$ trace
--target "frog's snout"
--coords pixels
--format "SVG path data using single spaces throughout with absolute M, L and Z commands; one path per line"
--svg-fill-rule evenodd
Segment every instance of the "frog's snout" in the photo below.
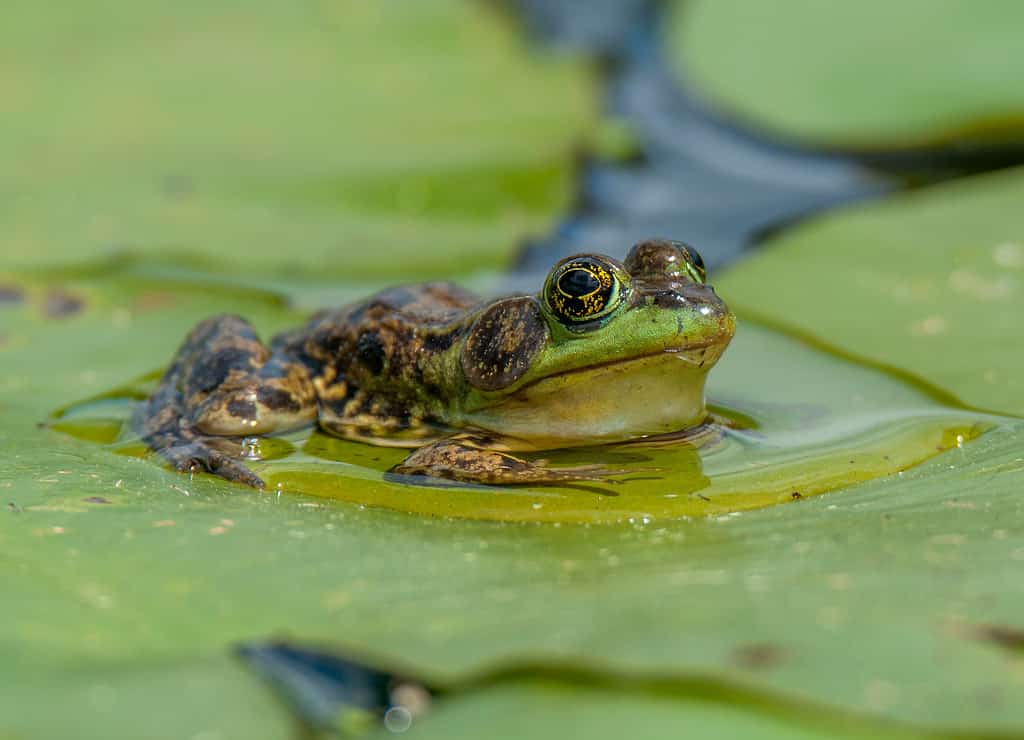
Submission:
M 660 308 L 669 309 L 681 308 L 687 305 L 688 301 L 682 294 L 674 290 L 669 289 L 656 291 L 649 295 L 652 304 Z
M 642 283 L 640 294 L 645 303 L 664 309 L 678 309 L 687 308 L 697 310 L 706 315 L 710 313 L 720 314 L 729 312 L 727 308 L 711 286 L 689 282 L 659 281 L 659 283 Z

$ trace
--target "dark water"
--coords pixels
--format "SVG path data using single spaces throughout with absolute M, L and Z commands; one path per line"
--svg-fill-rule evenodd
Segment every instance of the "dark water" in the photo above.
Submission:
M 660 41 L 665 4 L 647 0 L 511 0 L 528 30 L 543 43 L 584 52 L 603 60 L 606 80 L 605 112 L 625 122 L 637 138 L 637 155 L 628 162 L 589 160 L 581 168 L 576 206 L 553 232 L 529 242 L 520 254 L 515 273 L 534 275 L 544 271 L 558 258 L 579 251 L 595 251 L 621 257 L 630 245 L 648 236 L 667 236 L 696 245 L 711 269 L 730 263 L 766 235 L 807 216 L 844 204 L 879 197 L 895 191 L 1024 162 L 1024 141 L 1019 145 L 952 144 L 939 148 L 849 152 L 827 151 L 769 137 L 713 113 L 694 92 L 681 86 L 675 64 Z

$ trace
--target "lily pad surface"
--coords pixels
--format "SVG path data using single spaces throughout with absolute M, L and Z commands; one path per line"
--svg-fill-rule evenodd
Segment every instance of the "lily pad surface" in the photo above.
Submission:
M 732 0 L 678 2 L 665 41 L 684 79 L 716 107 L 739 120 L 787 137 L 829 146 L 875 149 L 931 145 L 952 141 L 981 145 L 1019 142 L 1024 135 L 1024 39 L 1019 30 L 1024 21 L 1024 6 L 1011 0 L 978 3 L 967 0 L 905 0 L 896 4 L 877 0 L 852 3 L 791 0 L 769 3 L 751 3 Z
M 296 494 L 258 493 L 200 475 L 192 480 L 151 463 L 33 425 L 56 407 L 123 384 L 153 369 L 193 322 L 210 311 L 234 309 L 272 330 L 298 318 L 270 294 L 183 289 L 154 294 L 150 286 L 110 296 L 95 279 L 19 283 L 26 298 L 3 309 L 11 368 L 3 392 L 7 462 L 0 484 L 9 503 L 0 535 L 7 571 L 0 650 L 18 683 L 2 697 L 4 722 L 22 735 L 66 734 L 71 717 L 35 709 L 62 685 L 80 702 L 101 701 L 118 709 L 90 722 L 99 734 L 137 722 L 134 708 L 154 705 L 134 676 L 197 672 L 214 681 L 227 675 L 217 662 L 236 641 L 282 634 L 346 649 L 452 682 L 527 660 L 548 665 L 556 678 L 525 689 L 514 676 L 480 694 L 468 690 L 437 710 L 437 722 L 487 715 L 483 707 L 539 693 L 567 701 L 531 700 L 537 723 L 557 736 L 565 707 L 588 707 L 596 695 L 563 665 L 581 665 L 623 686 L 638 674 L 679 682 L 680 692 L 740 733 L 756 718 L 828 737 L 861 726 L 881 737 L 933 732 L 1018 734 L 1024 725 L 1017 653 L 1011 647 L 1024 597 L 1020 427 L 1011 422 L 905 472 L 824 496 L 735 515 L 607 526 L 476 522 L 401 514 Z M 831 301 L 857 286 L 780 246 L 721 280 L 721 293 L 740 307 L 767 305 L 763 285 L 800 285 L 831 281 Z M 937 199 L 934 215 L 957 209 L 969 219 L 971 197 L 986 203 L 1017 183 L 1003 174 L 929 193 L 881 209 L 894 231 L 907 218 L 918 227 L 901 231 L 937 251 L 952 234 L 941 219 L 920 219 L 915 199 Z M 223 693 L 223 707 L 195 715 L 195 728 L 236 736 L 229 718 L 268 698 L 263 685 L 234 680 L 235 694 Z M 612 689 L 656 727 L 674 728 L 688 705 L 647 690 Z M 878 332 L 903 325 L 905 306 L 895 300 L 860 303 Z M 43 319 L 47 296 L 56 288 L 84 299 L 84 310 L 72 316 Z M 825 320 L 811 296 L 803 293 L 802 315 Z M 852 353 L 859 349 L 834 330 L 827 338 Z M 967 398 L 972 385 L 953 381 L 942 387 Z M 1000 343 L 973 344 L 976 363 Z M 988 405 L 1012 411 L 1010 394 Z M 162 677 L 150 689 L 169 702 Z M 835 248 L 829 241 L 813 240 L 816 250 Z M 862 240 L 861 258 L 869 259 L 871 242 Z
M 721 291 L 754 315 L 803 330 L 853 354 L 909 371 L 944 389 L 967 404 L 1018 416 L 1024 415 L 1024 376 L 1021 372 L 1024 346 L 1018 337 L 1024 305 L 1024 167 L 999 173 L 966 179 L 891 198 L 885 202 L 810 221 L 787 232 L 718 280 Z
M 571 163 L 593 116 L 592 86 L 581 61 L 529 52 L 503 14 L 483 3 L 328 0 L 307 3 L 267 0 L 241 5 L 219 0 L 166 3 L 101 0 L 67 8 L 59 14 L 30 0 L 10 0 L 0 12 L 0 117 L 5 121 L 0 156 L 5 163 L 0 202 L 3 243 L 0 267 L 63 266 L 125 253 L 246 278 L 268 273 L 305 279 L 359 275 L 392 281 L 432 275 L 445 277 L 507 262 L 518 237 L 544 229 L 569 198 Z

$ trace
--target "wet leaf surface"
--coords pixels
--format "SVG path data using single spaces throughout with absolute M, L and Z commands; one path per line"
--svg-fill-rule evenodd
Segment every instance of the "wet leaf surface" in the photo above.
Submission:
M 717 278 L 722 292 L 751 313 L 801 329 L 857 355 L 907 370 L 945 389 L 968 404 L 1016 415 L 1024 414 L 1024 376 L 1021 372 L 1020 318 L 1024 309 L 1024 214 L 1018 206 L 1024 197 L 1024 169 L 1019 168 L 901 195 L 879 205 L 856 208 L 802 225 L 773 241 L 740 268 Z
M 26 661 L 43 677 L 63 663 L 79 665 L 83 693 L 105 672 L 132 675 L 131 665 L 167 667 L 215 660 L 239 640 L 284 634 L 352 649 L 450 682 L 529 657 L 557 664 L 586 662 L 611 680 L 638 671 L 732 687 L 866 716 L 893 718 L 928 727 L 1011 731 L 1022 725 L 1018 664 L 1003 648 L 969 636 L 974 625 L 1016 625 L 1023 592 L 1018 577 L 1024 526 L 1019 489 L 1020 437 L 1016 428 L 998 431 L 903 474 L 827 496 L 731 517 L 620 526 L 514 525 L 416 517 L 294 495 L 259 494 L 202 476 L 193 479 L 33 425 L 57 406 L 144 373 L 205 310 L 238 310 L 269 326 L 291 318 L 274 303 L 239 293 L 135 315 L 125 327 L 113 319 L 145 293 L 113 299 L 94 289 L 88 311 L 70 321 L 41 320 L 25 308 L 14 329 L 31 332 L 31 346 L 17 352 L 18 372 L 6 377 L 3 403 L 9 419 L 1 441 L 7 455 L 0 491 L 11 504 L 0 526 L 6 573 L 0 648 L 15 676 Z M 14 729 L 63 727 L 64 714 L 39 717 L 33 711 L 44 677 L 5 693 L 3 717 Z M 221 709 L 241 712 L 267 696 L 259 684 L 236 683 L 237 702 L 225 693 Z M 111 713 L 96 727 L 128 728 L 138 715 Z M 477 698 L 469 697 L 459 710 L 475 717 Z M 659 717 L 641 696 L 636 710 Z M 750 711 L 762 718 L 775 699 Z M 678 716 L 659 699 L 669 724 Z
M 671 30 L 666 35 L 682 73 L 716 106 L 742 121 L 787 137 L 831 146 L 891 150 L 903 146 L 924 146 L 953 141 L 975 147 L 1008 144 L 1019 150 L 1024 126 L 1024 92 L 1018 82 L 1024 68 L 1024 39 L 1018 31 L 1024 16 L 1021 5 L 1010 0 L 998 0 L 981 5 L 964 0 L 909 0 L 895 5 L 876 0 L 854 3 L 822 3 L 811 0 L 790 0 L 753 7 L 743 2 L 679 2 Z

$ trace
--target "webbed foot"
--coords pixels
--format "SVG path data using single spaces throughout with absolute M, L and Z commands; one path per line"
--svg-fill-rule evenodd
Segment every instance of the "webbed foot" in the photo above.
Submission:
M 137 408 L 132 421 L 132 428 L 150 448 L 168 460 L 175 469 L 184 472 L 206 471 L 225 479 L 258 488 L 264 488 L 264 482 L 233 454 L 223 449 L 242 437 L 308 423 L 316 413 L 314 392 L 305 369 L 286 355 L 274 355 L 260 342 L 251 326 L 237 316 L 221 315 L 202 322 L 189 334 L 154 394 Z
M 417 449 L 390 471 L 397 474 L 430 476 L 466 482 L 506 485 L 539 484 L 555 484 L 579 482 L 595 482 L 614 483 L 609 477 L 634 471 L 607 468 L 601 465 L 588 465 L 573 467 L 548 467 L 540 463 L 528 461 L 486 446 L 487 441 L 481 438 L 465 435 L 440 440 Z
M 179 472 L 193 473 L 199 471 L 208 472 L 232 482 L 240 483 L 259 489 L 265 488 L 264 481 L 238 460 L 200 440 L 188 444 L 162 448 L 159 453 Z

